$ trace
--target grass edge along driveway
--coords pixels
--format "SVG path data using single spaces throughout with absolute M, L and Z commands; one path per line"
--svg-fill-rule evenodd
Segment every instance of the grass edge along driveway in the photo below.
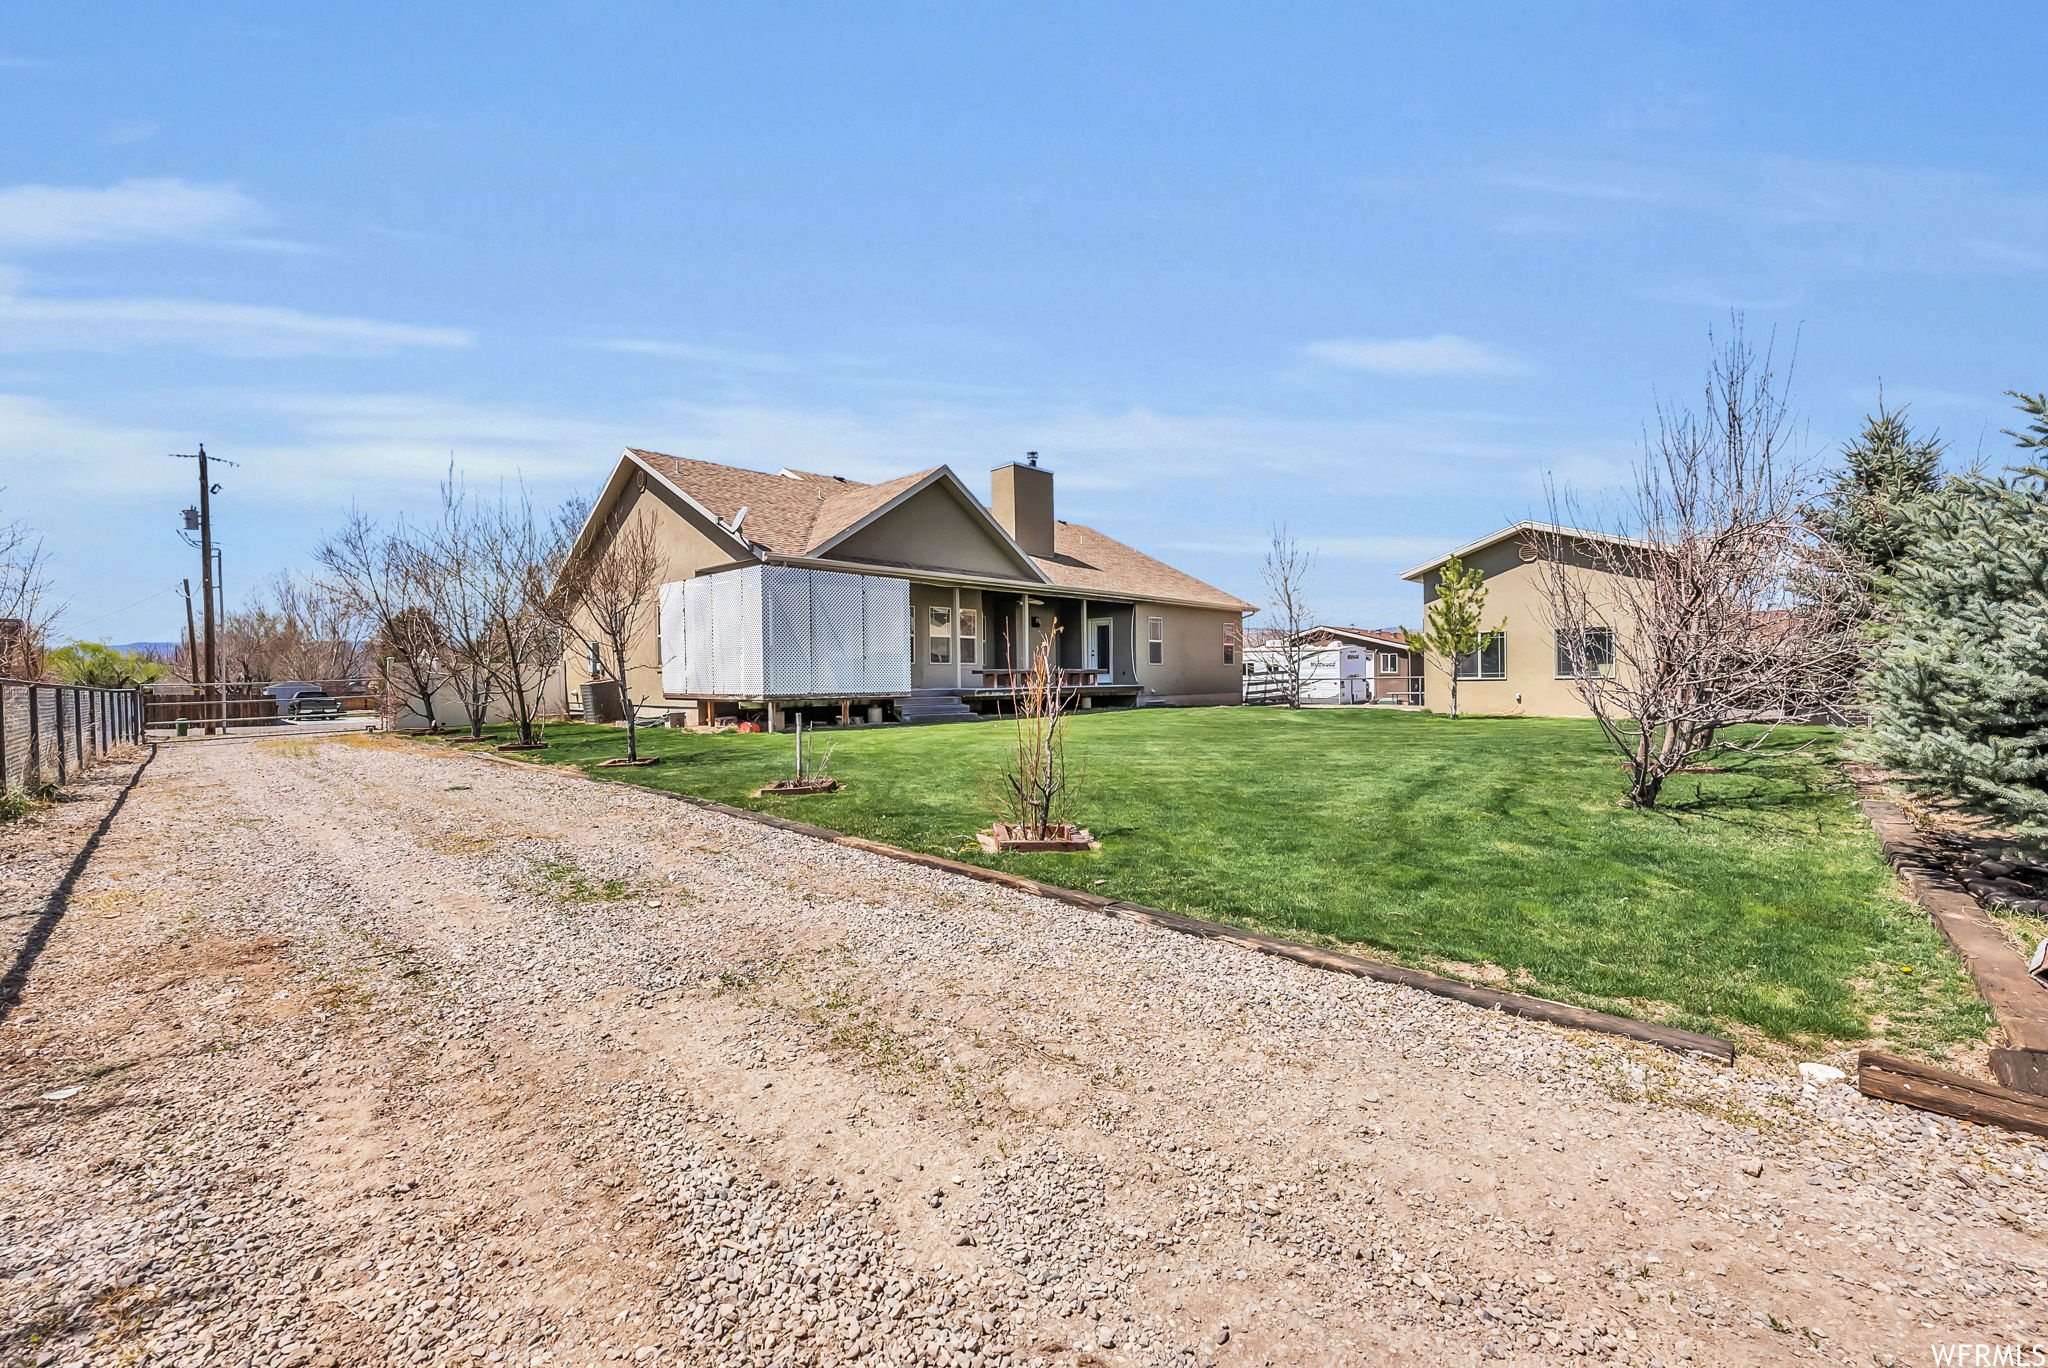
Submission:
M 984 855 L 972 838 L 990 819 L 985 794 L 1011 737 L 1008 722 L 813 732 L 845 790 L 826 796 L 753 799 L 752 790 L 788 771 L 791 737 L 643 729 L 641 748 L 664 762 L 644 769 L 592 768 L 624 750 L 619 727 L 551 724 L 546 749 L 519 758 L 580 767 L 599 778 L 689 793 L 1042 880 L 1643 1019 L 1810 1050 L 1870 1041 L 1932 1054 L 1983 1040 L 1991 1019 L 1929 921 L 1902 897 L 1834 762 L 1833 735 L 1809 730 L 1813 751 L 1673 781 L 1658 812 L 1620 808 L 1619 764 L 1590 722 L 1568 719 L 1465 717 L 1387 711 L 1208 708 L 1081 713 L 1073 719 L 1069 754 L 1080 792 L 1074 813 L 1104 845 L 1089 855 Z

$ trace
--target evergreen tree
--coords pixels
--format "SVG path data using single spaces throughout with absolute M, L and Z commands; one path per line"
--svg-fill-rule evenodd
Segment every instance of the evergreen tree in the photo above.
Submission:
M 2048 844 L 2048 467 L 2028 463 L 1999 478 L 1971 473 L 1913 501 L 1903 514 L 1910 552 L 1896 568 L 1891 597 L 1892 627 L 1874 669 L 1870 757 L 1903 775 L 1908 786 L 1928 797 L 1948 800 L 2027 841 Z M 2025 432 L 2009 432 L 2025 449 L 2048 449 L 2048 396 L 2013 395 L 2033 421 Z
M 1864 431 L 1842 450 L 1845 466 L 1814 512 L 1814 527 L 1862 568 L 1866 588 L 1882 594 L 1912 544 L 1914 524 L 1907 515 L 1912 505 L 1938 487 L 1938 463 L 1947 446 L 1937 435 L 1916 436 L 1906 422 L 1904 412 L 1887 409 L 1881 395 L 1877 413 L 1866 417 Z
M 1449 679 L 1449 718 L 1459 718 L 1458 668 L 1461 657 L 1476 656 L 1492 634 L 1505 629 L 1505 620 L 1490 630 L 1483 623 L 1486 598 L 1483 572 L 1475 566 L 1467 568 L 1461 560 L 1453 556 L 1440 568 L 1436 599 L 1427 606 L 1423 631 L 1402 630 L 1406 640 L 1416 652 L 1437 658 Z

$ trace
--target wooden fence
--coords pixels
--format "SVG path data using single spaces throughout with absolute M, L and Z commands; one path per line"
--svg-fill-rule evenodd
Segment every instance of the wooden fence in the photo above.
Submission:
M 140 741 L 144 723 L 141 690 L 36 683 L 0 679 L 0 787 L 38 792 L 68 782 L 95 760 L 115 748 Z

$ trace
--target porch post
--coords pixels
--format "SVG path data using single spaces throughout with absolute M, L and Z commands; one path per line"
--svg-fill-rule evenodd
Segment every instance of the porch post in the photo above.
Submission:
M 951 652 L 955 669 L 955 686 L 958 690 L 963 686 L 964 674 L 963 663 L 959 649 L 960 639 L 960 592 L 957 584 L 952 591 L 952 607 L 951 616 L 952 642 Z

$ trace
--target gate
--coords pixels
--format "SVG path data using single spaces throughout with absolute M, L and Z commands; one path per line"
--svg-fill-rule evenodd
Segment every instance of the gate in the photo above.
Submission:
M 141 741 L 144 727 L 144 703 L 140 689 L 106 688 L 0 680 L 0 788 L 38 792 L 70 781 L 95 760 L 119 746 Z
M 277 728 L 306 722 L 353 719 L 364 722 L 386 708 L 381 684 L 363 676 L 339 679 L 199 683 L 168 681 L 144 685 L 143 726 L 147 731 L 172 732 L 182 720 L 192 734 L 214 734 L 253 728 Z

